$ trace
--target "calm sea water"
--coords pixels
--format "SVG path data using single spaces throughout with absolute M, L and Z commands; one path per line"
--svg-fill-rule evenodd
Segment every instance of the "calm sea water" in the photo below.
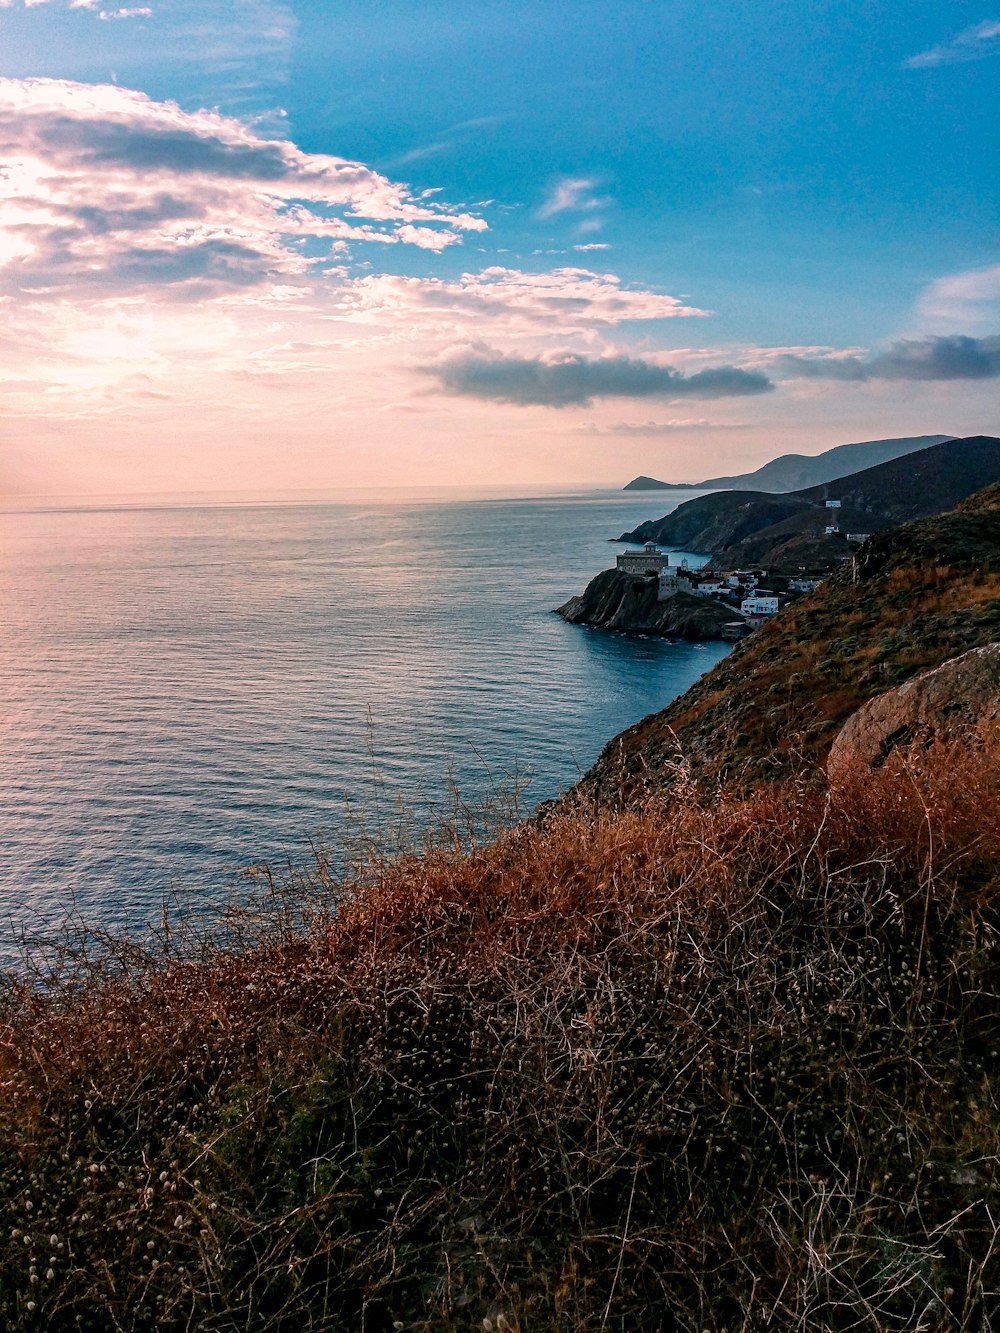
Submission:
M 308 840 L 335 830 L 346 792 L 361 803 L 374 795 L 373 758 L 387 800 L 395 794 L 416 805 L 442 795 L 450 768 L 469 798 L 510 774 L 531 774 L 527 808 L 571 785 L 615 733 L 676 697 L 725 653 L 725 645 L 628 639 L 566 625 L 551 612 L 614 558 L 606 538 L 673 507 L 673 497 L 594 493 L 560 497 L 258 505 L 89 508 L 0 514 L 2 765 L 0 772 L 0 914 L 9 931 L 51 925 L 73 904 L 86 919 L 103 925 L 140 925 L 172 890 L 210 902 L 227 894 L 240 867 L 254 862 L 308 861 Z

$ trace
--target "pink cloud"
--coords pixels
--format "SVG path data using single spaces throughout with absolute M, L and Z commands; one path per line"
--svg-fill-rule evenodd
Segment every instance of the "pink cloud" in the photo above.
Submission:
M 457 331 L 470 323 L 503 324 L 511 334 L 536 334 L 558 328 L 561 334 L 616 326 L 626 322 L 704 316 L 710 312 L 686 305 L 673 296 L 624 286 L 618 276 L 570 266 L 536 274 L 495 266 L 450 281 L 380 274 L 361 278 L 342 287 L 334 306 L 338 316 L 364 321 L 404 317 L 408 322 L 443 322 Z
M 486 222 L 478 215 L 409 195 L 408 189 L 361 163 L 325 154 L 306 154 L 290 141 L 264 138 L 235 119 L 208 111 L 190 112 L 124 88 L 36 79 L 0 81 L 0 280 L 7 290 L 42 292 L 70 288 L 176 288 L 201 297 L 307 274 L 316 262 L 302 255 L 303 241 L 402 243 L 436 251 L 460 241 L 462 232 L 486 230 Z

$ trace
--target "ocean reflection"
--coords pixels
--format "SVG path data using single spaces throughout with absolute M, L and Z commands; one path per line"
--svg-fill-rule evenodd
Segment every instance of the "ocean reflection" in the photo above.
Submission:
M 309 839 L 335 828 L 346 797 L 372 792 L 419 806 L 444 794 L 451 773 L 471 799 L 505 774 L 531 772 L 531 804 L 572 785 L 611 736 L 676 696 L 725 653 L 727 647 L 629 639 L 566 625 L 551 612 L 615 557 L 607 537 L 672 508 L 672 497 L 613 494 L 428 503 L 143 507 L 8 513 L 0 533 L 0 593 L 7 632 L 0 643 L 0 686 L 6 703 L 0 727 L 6 761 L 0 780 L 5 855 L 0 870 L 0 910 L 13 924 L 56 919 L 72 901 L 87 918 L 112 924 L 156 914 L 162 894 L 177 886 L 209 903 L 226 893 L 240 865 L 305 858 Z

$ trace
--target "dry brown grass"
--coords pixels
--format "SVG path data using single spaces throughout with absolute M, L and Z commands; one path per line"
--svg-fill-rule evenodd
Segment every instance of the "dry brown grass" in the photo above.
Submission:
M 260 918 L 190 957 L 164 937 L 149 948 L 120 947 L 110 962 L 69 958 L 53 984 L 10 983 L 0 1028 L 0 1321 L 12 1329 L 420 1330 L 789 1329 L 949 1330 L 998 1328 L 997 1094 L 1000 783 L 980 759 L 953 751 L 921 778 L 902 765 L 829 792 L 791 782 L 747 801 L 721 795 L 703 805 L 679 769 L 671 797 L 618 813 L 581 804 L 470 850 L 454 845 L 368 861 L 346 884 L 321 867 L 296 889 L 292 913 Z

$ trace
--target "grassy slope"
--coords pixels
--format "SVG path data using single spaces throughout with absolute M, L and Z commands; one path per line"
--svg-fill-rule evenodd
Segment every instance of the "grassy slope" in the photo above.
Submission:
M 929 1310 L 936 1330 L 995 1327 L 996 1155 L 1000 791 L 992 775 L 956 757 L 918 800 L 910 775 L 882 772 L 873 783 L 824 796 L 792 785 L 751 801 L 649 803 L 621 814 L 581 808 L 517 830 L 471 855 L 437 853 L 382 868 L 332 916 L 238 954 L 216 950 L 195 964 L 133 953 L 119 976 L 83 974 L 47 998 L 28 988 L 8 995 L 0 1067 L 0 1320 L 5 1328 L 332 1330 L 859 1328 L 912 1331 Z
M 610 743 L 584 782 L 585 789 L 611 797 L 661 783 L 679 749 L 712 779 L 726 775 L 749 781 L 779 776 L 822 762 L 838 726 L 867 699 L 968 649 L 1000 638 L 1000 486 L 992 486 L 952 512 L 872 536 L 854 563 L 846 565 L 812 594 L 786 608 L 670 707 L 645 719 Z

